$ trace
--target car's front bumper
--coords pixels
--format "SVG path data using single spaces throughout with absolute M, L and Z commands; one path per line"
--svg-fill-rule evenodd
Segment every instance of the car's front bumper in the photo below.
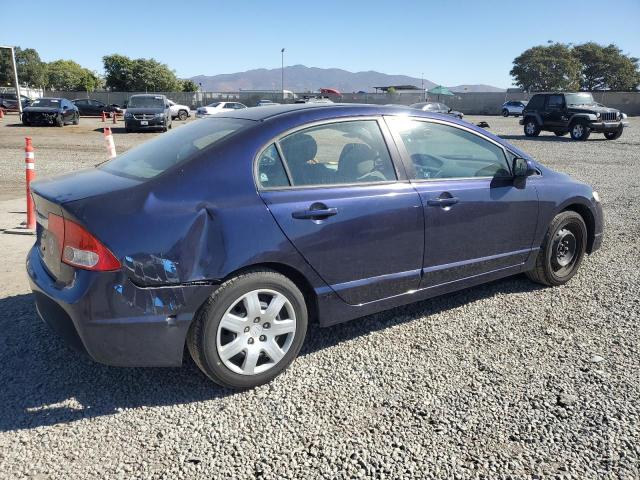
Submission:
M 38 313 L 67 343 L 79 350 L 85 352 L 94 360 L 101 363 L 118 366 L 179 366 L 182 361 L 185 340 L 188 329 L 195 312 L 216 287 L 209 285 L 200 285 L 160 287 L 149 288 L 136 286 L 121 272 L 91 272 L 78 269 L 74 280 L 67 286 L 61 286 L 49 275 L 42 262 L 36 245 L 28 253 L 26 266 Z
M 625 128 L 629 126 L 629 121 L 608 121 L 595 121 L 589 123 L 589 127 L 592 132 L 600 133 L 609 132 L 615 132 L 621 128 Z
M 167 125 L 165 118 L 154 118 L 146 120 L 141 120 L 133 118 L 125 118 L 125 128 L 134 130 L 149 129 L 154 129 L 163 128 Z M 147 124 L 143 124 L 144 121 Z

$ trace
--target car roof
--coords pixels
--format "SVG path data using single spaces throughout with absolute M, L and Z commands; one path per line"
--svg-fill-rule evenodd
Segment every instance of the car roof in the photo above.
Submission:
M 311 103 L 305 103 L 303 104 L 277 104 L 264 106 L 259 109 L 255 108 L 249 108 L 222 114 L 223 117 L 238 118 L 259 121 L 263 121 L 278 117 L 303 115 L 311 113 L 316 113 L 320 117 L 325 118 L 329 118 L 333 116 L 362 115 L 373 115 L 396 114 L 399 112 L 416 112 L 416 110 L 405 106 L 388 106 L 368 104 Z

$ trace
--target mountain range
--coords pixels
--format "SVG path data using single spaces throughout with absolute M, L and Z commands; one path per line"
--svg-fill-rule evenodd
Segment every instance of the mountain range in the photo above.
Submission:
M 323 68 L 309 67 L 302 65 L 284 67 L 284 89 L 296 92 L 307 92 L 316 91 L 322 88 L 334 88 L 342 92 L 374 91 L 374 87 L 394 85 L 413 85 L 419 88 L 422 84 L 423 79 L 402 75 L 391 75 L 374 71 L 354 72 L 336 68 Z M 279 90 L 281 86 L 281 68 L 267 69 L 262 68 L 235 73 L 210 76 L 202 75 L 191 77 L 193 81 L 201 85 L 204 91 L 275 90 Z M 488 85 L 476 84 L 450 86 L 449 89 L 455 92 L 500 92 L 504 89 Z M 428 89 L 437 85 L 432 81 L 424 79 L 424 86 Z

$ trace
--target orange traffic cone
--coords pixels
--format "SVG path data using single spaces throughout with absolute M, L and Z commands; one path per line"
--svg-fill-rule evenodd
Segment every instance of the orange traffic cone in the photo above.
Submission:
M 102 111 L 101 115 L 101 119 L 102 123 L 105 123 L 106 121 L 106 115 L 104 111 Z
M 112 123 L 115 124 L 117 123 L 117 113 L 118 112 L 114 111 L 112 113 Z
M 114 142 L 111 130 L 112 129 L 108 127 L 104 127 L 104 135 L 105 143 L 107 151 L 107 158 L 110 159 L 116 157 L 116 151 Z
M 4 118 L 4 111 L 1 107 L 0 110 L 0 119 Z

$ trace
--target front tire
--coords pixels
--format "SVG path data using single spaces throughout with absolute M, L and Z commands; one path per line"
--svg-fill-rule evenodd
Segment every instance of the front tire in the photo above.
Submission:
M 188 117 L 187 111 L 183 110 L 180 110 L 178 114 L 178 119 L 181 121 L 185 121 Z
M 525 119 L 524 126 L 524 130 L 525 136 L 530 137 L 537 137 L 540 133 L 540 128 L 538 124 L 534 118 L 530 117 Z
M 509 115 L 509 110 L 507 109 L 503 109 L 502 112 L 502 116 L 504 117 L 508 117 Z
M 60 114 L 56 117 L 55 124 L 58 127 L 63 127 L 64 125 L 64 120 L 62 115 Z
M 587 234 L 586 224 L 581 216 L 573 211 L 564 211 L 557 215 L 550 224 L 537 257 L 535 266 L 533 270 L 526 272 L 527 276 L 533 281 L 548 286 L 558 286 L 567 283 L 576 273 L 583 259 L 586 250 Z
M 72 125 L 79 125 L 79 121 L 80 117 L 79 113 L 77 114 L 76 114 L 74 118 L 72 123 L 74 124 Z
M 192 357 L 201 370 L 213 381 L 225 387 L 244 389 L 252 388 L 270 381 L 287 368 L 298 354 L 305 338 L 308 320 L 304 296 L 294 283 L 286 277 L 272 270 L 256 269 L 232 278 L 223 283 L 198 311 L 187 337 L 187 345 Z
M 614 140 L 620 138 L 623 132 L 623 127 L 619 127 L 616 131 L 612 132 L 605 132 L 604 135 L 607 140 Z
M 579 121 L 572 125 L 570 130 L 571 138 L 575 140 L 582 141 L 586 141 L 590 135 L 590 131 L 589 126 L 585 123 L 587 122 Z

